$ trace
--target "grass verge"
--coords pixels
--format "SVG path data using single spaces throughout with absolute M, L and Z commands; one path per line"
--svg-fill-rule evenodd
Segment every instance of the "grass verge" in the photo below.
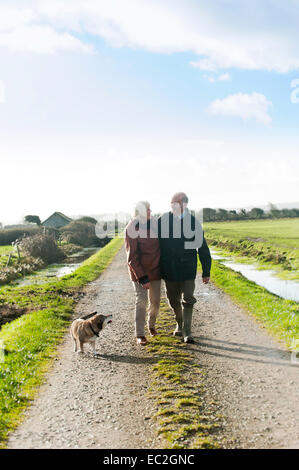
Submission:
M 293 349 L 299 345 L 299 306 L 297 302 L 283 299 L 269 292 L 264 288 L 245 278 L 239 273 L 232 270 L 213 260 L 211 275 L 212 281 L 232 298 L 234 302 L 243 308 L 264 326 L 266 327 L 270 334 L 283 341 L 288 348 Z
M 0 304 L 11 305 L 21 308 L 28 308 L 29 313 L 23 315 L 17 319 L 3 326 L 0 332 L 0 448 L 5 447 L 8 434 L 18 425 L 22 418 L 22 413 L 36 394 L 37 386 L 41 384 L 45 372 L 49 369 L 56 352 L 56 347 L 64 335 L 80 291 L 86 284 L 96 279 L 108 265 L 120 248 L 123 242 L 123 238 L 115 238 L 103 248 L 84 262 L 75 272 L 60 279 L 60 280 L 37 286 L 16 287 L 8 286 L 1 289 L 0 294 Z
M 152 381 L 149 394 L 155 400 L 158 410 L 154 417 L 158 425 L 157 431 L 163 438 L 165 448 L 179 449 L 196 448 L 219 448 L 219 442 L 216 435 L 220 428 L 221 417 L 213 414 L 207 403 L 203 402 L 204 378 L 204 372 L 200 365 L 195 362 L 192 352 L 181 339 L 172 335 L 175 326 L 174 315 L 164 298 L 162 299 L 160 313 L 157 323 L 159 330 L 159 335 L 153 338 L 146 348 L 147 352 L 151 354 L 156 360 L 153 369 Z

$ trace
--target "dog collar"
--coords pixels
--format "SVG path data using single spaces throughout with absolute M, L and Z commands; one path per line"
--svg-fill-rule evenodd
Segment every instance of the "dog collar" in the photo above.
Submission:
M 91 329 L 95 336 L 96 335 L 98 338 L 99 336 L 100 335 L 96 332 L 94 330 L 91 324 L 89 325 Z

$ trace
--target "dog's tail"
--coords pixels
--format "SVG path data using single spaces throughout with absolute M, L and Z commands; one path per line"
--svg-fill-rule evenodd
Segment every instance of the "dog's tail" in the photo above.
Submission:
M 91 313 L 84 316 L 81 316 L 78 318 L 86 320 L 87 319 L 95 315 L 96 313 L 97 315 L 97 311 L 92 313 Z

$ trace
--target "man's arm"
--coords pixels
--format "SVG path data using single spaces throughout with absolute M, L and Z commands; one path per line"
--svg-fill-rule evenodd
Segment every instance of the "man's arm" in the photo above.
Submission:
M 203 242 L 201 248 L 198 249 L 198 253 L 199 257 L 202 267 L 202 277 L 205 278 L 209 278 L 210 276 L 210 272 L 211 268 L 212 260 L 209 248 L 206 241 L 204 235 L 203 238 Z

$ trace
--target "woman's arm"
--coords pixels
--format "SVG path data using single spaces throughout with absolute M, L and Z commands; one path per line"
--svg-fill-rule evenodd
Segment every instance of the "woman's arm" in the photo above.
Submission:
M 144 283 L 148 282 L 148 278 L 146 273 L 143 268 L 140 262 L 138 243 L 138 238 L 133 238 L 129 236 L 126 229 L 125 236 L 125 244 L 127 255 L 127 262 L 130 267 L 133 271 L 139 282 Z

